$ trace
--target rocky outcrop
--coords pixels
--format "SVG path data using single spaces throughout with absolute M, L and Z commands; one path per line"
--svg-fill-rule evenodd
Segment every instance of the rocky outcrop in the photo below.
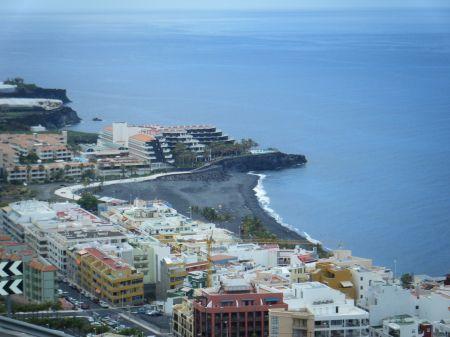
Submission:
M 68 97 L 65 89 L 49 89 L 37 87 L 32 88 L 24 87 L 22 88 L 18 88 L 15 92 L 9 93 L 0 93 L 0 98 L 39 98 L 56 99 L 60 100 L 64 103 L 67 103 L 71 102 Z
M 211 165 L 217 165 L 222 167 L 226 171 L 231 171 L 244 172 L 255 171 L 276 170 L 298 166 L 305 164 L 307 161 L 305 155 L 292 154 L 288 154 L 280 152 L 270 152 L 261 154 L 247 155 L 230 158 L 225 158 L 212 163 Z
M 65 106 L 51 111 L 38 110 L 13 118 L 2 120 L 0 113 L 0 130 L 5 129 L 6 131 L 11 130 L 28 130 L 31 125 L 40 125 L 44 126 L 49 130 L 62 128 L 68 125 L 79 123 L 81 120 L 77 114 L 72 108 Z M 7 128 L 2 127 L 4 123 Z
M 158 180 L 167 181 L 223 181 L 228 179 L 228 172 L 237 172 L 264 171 L 277 170 L 304 165 L 307 161 L 304 155 L 287 154 L 280 152 L 271 152 L 271 153 L 248 155 L 230 158 L 224 158 L 208 164 L 200 168 L 193 170 L 186 174 L 169 175 L 158 178 Z

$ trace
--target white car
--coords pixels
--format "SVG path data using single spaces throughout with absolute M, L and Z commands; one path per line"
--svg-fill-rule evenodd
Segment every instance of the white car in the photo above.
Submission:
M 109 306 L 106 302 L 102 301 L 100 301 L 99 305 L 103 308 L 109 308 Z

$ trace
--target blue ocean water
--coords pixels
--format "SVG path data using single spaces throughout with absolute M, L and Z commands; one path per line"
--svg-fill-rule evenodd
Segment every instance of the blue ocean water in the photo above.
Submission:
M 22 15 L 0 12 L 0 78 L 20 76 L 46 87 L 66 87 L 75 107 L 84 121 L 73 129 L 95 131 L 114 121 L 121 121 L 171 124 L 192 123 L 214 123 L 236 137 L 253 137 L 262 145 L 307 155 L 309 162 L 304 168 L 268 173 L 263 183 L 273 209 L 287 222 L 333 249 L 340 246 L 353 250 L 354 254 L 373 258 L 375 263 L 392 267 L 396 258 L 398 271 L 439 275 L 450 271 L 450 12 L 445 10 L 398 10 L 259 12 L 207 12 L 49 13 Z M 91 122 L 94 116 L 104 118 L 103 122 Z

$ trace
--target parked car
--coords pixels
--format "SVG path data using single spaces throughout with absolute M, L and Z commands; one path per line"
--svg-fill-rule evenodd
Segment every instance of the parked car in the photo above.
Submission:
M 99 304 L 102 308 L 109 308 L 109 307 L 108 303 L 104 302 L 105 301 L 100 301 Z
M 86 310 L 90 308 L 90 305 L 87 303 L 82 303 L 80 307 L 82 308 L 80 309 Z

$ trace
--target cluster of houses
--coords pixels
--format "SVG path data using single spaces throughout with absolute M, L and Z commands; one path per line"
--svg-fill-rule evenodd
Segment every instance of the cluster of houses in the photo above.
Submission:
M 173 334 L 178 337 L 201 336 L 269 336 L 273 337 L 324 336 L 448 336 L 450 329 L 450 278 L 416 277 L 406 289 L 389 269 L 373 265 L 370 259 L 352 256 L 349 250 L 336 250 L 329 257 L 320 258 L 315 249 L 301 247 L 283 248 L 276 242 L 269 244 L 245 243 L 229 231 L 213 224 L 194 220 L 179 213 L 164 201 L 135 200 L 131 203 L 121 200 L 111 199 L 99 207 L 98 216 L 70 202 L 49 203 L 33 200 L 16 202 L 2 208 L 0 214 L 1 229 L 4 233 L 0 240 L 1 259 L 22 259 L 28 273 L 33 272 L 33 283 L 45 282 L 45 288 L 24 281 L 24 295 L 29 301 L 40 302 L 57 300 L 57 278 L 67 280 L 92 296 L 117 307 L 138 305 L 157 300 L 164 304 L 164 310 L 173 317 L 172 322 Z

